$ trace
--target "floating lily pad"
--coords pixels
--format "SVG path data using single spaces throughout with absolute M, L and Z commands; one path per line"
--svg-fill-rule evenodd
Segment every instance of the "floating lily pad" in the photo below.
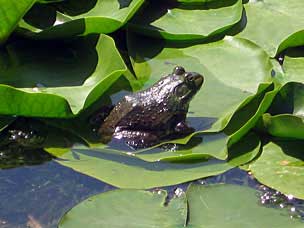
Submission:
M 303 36 L 304 34 L 303 30 L 304 24 L 304 1 L 294 0 L 287 1 L 267 0 L 261 1 L 251 1 L 244 5 L 246 13 L 247 23 L 242 32 L 236 36 L 245 38 L 255 43 L 261 47 L 271 56 L 275 56 L 276 54 L 289 47 L 299 46 L 304 44 Z
M 287 210 L 270 208 L 258 204 L 258 199 L 256 195 L 256 191 L 247 187 L 243 187 L 235 185 L 213 185 L 207 186 L 191 184 L 186 193 L 173 198 L 166 205 L 166 192 L 160 190 L 152 192 L 137 190 L 117 190 L 104 193 L 91 197 L 79 204 L 62 217 L 59 227 L 65 228 L 70 227 L 81 227 L 85 226 L 90 228 L 101 227 L 173 227 L 222 227 L 226 228 L 235 227 L 246 227 L 250 226 L 259 227 L 302 227 L 303 223 L 299 220 L 289 218 Z
M 126 67 L 118 52 L 112 39 L 104 34 L 100 36 L 90 36 L 69 41 L 58 41 L 54 42 L 42 41 L 19 40 L 7 44 L 5 49 L 0 52 L 0 75 L 1 73 L 0 86 L 0 113 L 10 115 L 36 116 L 45 117 L 71 117 L 77 114 L 82 110 L 88 107 L 94 102 L 126 71 Z
M 233 185 L 212 185 L 208 186 L 196 185 L 191 185 L 186 193 L 189 207 L 189 218 L 188 227 L 221 227 L 225 228 L 246 227 L 276 227 L 280 228 L 289 227 L 302 227 L 303 225 L 302 221 L 290 218 L 287 210 L 271 208 L 268 208 L 258 203 L 259 200 L 256 193 L 256 190 L 241 186 Z
M 146 189 L 154 187 L 173 185 L 200 178 L 219 174 L 235 167 L 227 163 L 218 161 L 202 162 L 198 162 L 194 164 L 188 163 L 184 164 L 175 163 L 175 164 L 159 162 L 146 162 L 131 155 L 125 155 L 112 153 L 105 150 L 76 149 L 62 155 L 58 161 L 62 165 L 69 167 L 77 171 L 103 181 L 112 185 L 122 188 L 131 188 Z
M 258 154 L 260 146 L 259 139 L 254 134 L 250 134 L 230 148 L 228 152 L 231 156 L 228 162 L 209 158 L 212 156 L 212 150 L 203 150 L 209 147 L 201 144 L 202 151 L 191 154 L 191 150 L 182 152 L 189 154 L 183 156 L 177 151 L 174 159 L 174 152 L 162 155 L 161 153 L 146 158 L 142 153 L 127 153 L 107 148 L 86 148 L 82 147 L 73 149 L 68 152 L 63 153 L 62 149 L 48 149 L 49 152 L 60 158 L 57 162 L 63 165 L 82 173 L 93 177 L 115 186 L 122 188 L 136 188 L 145 189 L 154 187 L 172 185 L 209 176 L 220 174 L 234 167 L 248 162 Z M 167 160 L 172 162 L 147 162 L 143 160 L 156 160 L 157 156 L 161 160 Z M 222 148 L 217 149 L 221 151 L 225 149 L 226 145 Z M 216 147 L 216 140 L 211 147 Z
M 303 164 L 304 156 L 303 151 L 304 141 L 285 141 L 276 141 L 268 143 L 267 145 L 263 147 L 263 151 L 260 157 L 254 162 L 250 164 L 249 168 L 252 172 L 255 177 L 262 183 L 270 187 L 278 190 L 286 194 L 290 194 L 298 198 L 304 199 L 304 195 L 303 191 L 304 181 L 303 174 L 304 176 L 304 162 Z
M 185 194 L 181 197 L 172 199 L 168 205 L 165 205 L 167 195 L 165 191 L 152 192 L 136 190 L 116 190 L 94 196 L 82 202 L 67 213 L 61 220 L 59 227 L 61 228 L 74 227 L 72 228 L 83 227 L 93 228 L 96 227 L 130 227 L 134 228 L 151 227 L 182 227 L 186 224 L 187 212 L 187 207 Z
M 227 37 L 220 41 L 183 48 L 179 48 L 173 45 L 166 45 L 159 41 L 141 37 L 142 38 L 129 34 L 129 49 L 133 62 L 133 67 L 137 77 L 144 85 L 144 87 L 148 87 L 163 75 L 170 73 L 175 65 L 183 65 L 187 71 L 197 71 L 205 77 L 205 82 L 201 89 L 190 103 L 190 107 L 188 116 L 201 118 L 206 123 L 204 128 L 201 132 L 215 132 L 221 130 L 227 125 L 233 114 L 237 110 L 250 102 L 256 95 L 261 93 L 269 87 L 271 80 L 271 72 L 272 66 L 266 53 L 249 41 L 232 37 Z M 150 45 L 140 45 L 148 42 Z
M 118 1 L 108 0 L 88 0 L 76 1 L 70 0 L 51 4 L 36 4 L 26 16 L 24 20 L 19 23 L 19 27 L 31 32 L 25 35 L 33 36 L 37 38 L 57 38 L 68 37 L 78 35 L 83 35 L 101 33 L 109 33 L 113 32 L 124 25 L 133 15 L 143 3 L 143 0 Z M 44 14 L 40 12 L 45 12 Z
M 215 4 L 209 1 L 204 5 L 190 6 L 190 8 L 184 5 L 173 5 L 167 3 L 170 1 L 162 1 L 154 3 L 152 2 L 140 11 L 134 19 L 129 24 L 130 27 L 138 32 L 154 36 L 162 37 L 169 40 L 190 40 L 206 38 L 206 37 L 220 33 L 238 22 L 242 15 L 243 6 L 241 0 L 234 0 L 227 3 L 227 1 L 216 1 Z
M 14 1 L 0 0 L 0 19 L 1 23 L 0 30 L 0 43 L 3 43 L 9 36 L 18 24 L 20 19 L 21 19 L 32 6 L 35 2 L 37 0 L 22 0 Z

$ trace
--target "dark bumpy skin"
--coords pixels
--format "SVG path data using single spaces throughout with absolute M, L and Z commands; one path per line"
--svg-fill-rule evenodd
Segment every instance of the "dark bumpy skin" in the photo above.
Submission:
M 185 121 L 190 101 L 203 84 L 204 78 L 200 74 L 193 72 L 185 72 L 184 68 L 179 66 L 174 68 L 173 73 L 161 78 L 161 79 L 148 89 L 126 96 L 116 105 L 100 127 L 99 131 L 102 143 L 108 143 L 113 138 L 122 139 L 130 146 L 134 148 L 139 148 L 148 147 L 159 143 L 164 139 L 180 136 L 192 133 L 195 130 L 187 125 Z

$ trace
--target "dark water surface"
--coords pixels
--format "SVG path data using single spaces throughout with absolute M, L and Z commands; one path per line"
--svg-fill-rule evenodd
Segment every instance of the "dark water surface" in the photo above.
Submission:
M 50 161 L 40 165 L 28 166 L 16 168 L 0 170 L 0 227 L 39 227 L 35 222 L 41 225 L 41 227 L 56 227 L 61 216 L 72 207 L 84 199 L 91 195 L 114 189 L 115 188 L 102 182 L 76 172 L 71 169 L 64 167 L 53 161 Z
M 0 170 L 0 227 L 3 228 L 29 227 L 33 228 L 46 227 L 56 227 L 61 216 L 67 211 L 81 201 L 90 196 L 99 193 L 115 189 L 114 187 L 90 177 L 81 174 L 60 165 L 54 161 L 49 161 L 42 164 L 29 166 L 29 165 L 20 167 Z M 299 211 L 304 209 L 304 205 L 303 201 L 294 199 L 290 200 L 286 196 L 264 186 L 259 183 L 245 171 L 235 168 L 221 175 L 196 181 L 194 182 L 202 184 L 225 183 L 248 186 L 257 189 L 257 201 L 259 201 L 267 206 L 276 207 L 284 206 L 295 207 Z M 171 186 L 162 188 L 169 191 L 169 197 L 174 195 L 177 190 L 181 191 L 186 189 L 189 183 L 186 183 L 175 186 Z M 278 203 L 274 202 L 278 199 Z

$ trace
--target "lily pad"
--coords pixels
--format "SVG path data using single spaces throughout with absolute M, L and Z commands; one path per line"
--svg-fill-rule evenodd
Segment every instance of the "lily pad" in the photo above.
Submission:
M 280 137 L 298 139 L 304 139 L 304 118 L 290 114 L 283 114 L 272 116 L 270 114 L 266 113 L 267 114 L 264 114 L 262 119 L 263 123 L 263 127 L 267 130 L 267 132 L 273 136 Z
M 268 111 L 269 113 L 264 114 L 261 120 L 259 128 L 265 131 L 274 136 L 278 137 L 282 137 L 298 139 L 304 139 L 304 85 L 301 83 L 293 82 L 289 82 L 281 87 Z
M 97 151 L 87 149 L 85 150 L 76 149 L 62 155 L 58 161 L 62 165 L 69 167 L 77 171 L 90 176 L 117 187 L 122 188 L 130 188 L 147 189 L 155 187 L 173 185 L 200 178 L 220 174 L 234 167 L 228 163 L 216 161 L 204 162 L 200 162 L 195 164 L 187 163 L 188 164 L 177 163 L 173 164 L 160 162 L 146 162 L 131 155 L 125 155 L 103 152 L 99 150 Z
M 129 27 L 141 33 L 154 36 L 162 37 L 169 40 L 187 40 L 202 39 L 212 35 L 218 34 L 234 25 L 241 19 L 243 8 L 241 0 L 235 0 L 231 1 L 220 1 L 212 2 L 208 1 L 205 5 L 190 6 L 190 8 L 185 5 L 172 5 L 168 4 L 168 1 L 161 1 L 154 3 L 152 2 L 142 9 L 133 20 L 129 23 Z
M 287 210 L 283 209 L 268 208 L 257 203 L 258 199 L 256 195 L 256 190 L 245 187 L 234 185 L 211 185 L 207 186 L 191 184 L 186 192 L 177 197 L 172 198 L 169 202 L 166 202 L 167 193 L 161 190 L 152 192 L 137 190 L 116 190 L 94 196 L 89 198 L 70 210 L 67 214 L 63 216 L 59 225 L 60 228 L 75 227 L 88 227 L 92 228 L 99 227 L 166 227 L 170 228 L 179 227 L 246 227 L 250 226 L 257 227 L 302 227 L 303 223 L 299 220 L 289 218 Z
M 236 36 L 245 38 L 255 43 L 264 49 L 272 57 L 289 47 L 299 46 L 304 44 L 303 36 L 304 34 L 303 30 L 304 26 L 304 1 L 294 0 L 287 1 L 267 0 L 261 1 L 251 1 L 244 5 L 247 19 L 247 23 L 243 30 Z
M 19 21 L 26 13 L 32 6 L 35 2 L 37 0 L 22 0 L 14 1 L 0 0 L 0 6 L 1 4 L 0 11 L 0 19 L 1 23 L 0 30 L 0 43 L 4 43 L 11 33 L 15 28 L 18 25 Z
M 188 227 L 221 227 L 225 228 L 246 227 L 276 227 L 280 228 L 289 227 L 302 227 L 303 225 L 302 221 L 290 218 L 287 210 L 268 208 L 258 203 L 258 199 L 256 194 L 256 190 L 241 186 L 233 185 L 215 185 L 205 186 L 192 184 L 186 192 L 189 208 L 189 218 Z
M 134 228 L 151 227 L 182 227 L 186 224 L 187 212 L 187 206 L 185 194 L 181 197 L 172 199 L 168 205 L 165 205 L 167 194 L 165 191 L 152 192 L 136 190 L 116 190 L 97 195 L 89 198 L 78 205 L 68 212 L 61 220 L 59 226 L 60 228 L 75 227 L 86 227 L 90 228 L 99 227 L 130 227 Z
M 6 45 L 6 49 L 0 52 L 1 67 L 0 70 L 1 75 L 0 82 L 0 113 L 10 115 L 36 116 L 43 117 L 71 117 L 78 114 L 82 110 L 88 107 L 94 102 L 126 71 L 126 67 L 118 52 L 112 39 L 104 34 L 100 36 L 90 36 L 69 41 L 59 41 L 55 42 L 23 40 L 20 39 Z
M 51 4 L 36 4 L 23 20 L 19 23 L 19 27 L 29 31 L 24 33 L 29 36 L 33 36 L 36 38 L 57 38 L 68 37 L 78 35 L 83 35 L 100 33 L 104 33 L 104 34 L 113 32 L 121 27 L 135 14 L 139 7 L 143 4 L 144 0 L 117 1 L 109 0 L 88 0 L 77 1 L 70 0 Z M 42 15 L 41 12 L 47 12 Z M 42 27 L 42 21 L 45 22 Z
M 120 151 L 107 149 L 86 148 L 74 149 L 62 154 L 62 149 L 59 150 L 53 149 L 47 151 L 59 157 L 58 163 L 71 168 L 82 173 L 93 177 L 115 186 L 122 188 L 133 188 L 146 189 L 154 187 L 173 185 L 205 177 L 219 174 L 237 166 L 248 162 L 257 155 L 260 147 L 259 139 L 254 135 L 250 134 L 240 141 L 230 148 L 228 152 L 231 156 L 229 162 L 212 159 L 206 160 L 211 156 L 206 156 L 211 151 L 206 150 L 196 154 L 189 151 L 189 155 L 178 159 L 173 159 L 172 156 L 174 153 L 164 155 L 159 154 L 147 159 L 140 153 L 136 154 L 132 153 L 124 153 Z M 154 160 L 157 156 L 164 160 L 166 155 L 172 159 L 166 159 L 173 162 L 147 162 L 139 158 Z M 219 150 L 225 150 L 226 144 L 223 148 L 219 148 Z M 190 156 L 193 156 L 191 161 Z
M 304 48 L 302 47 L 303 48 L 292 49 L 288 50 L 284 58 L 283 68 L 285 73 L 284 76 L 284 82 L 297 82 L 304 83 L 304 76 L 303 78 L 304 72 Z
M 205 78 L 205 82 L 201 89 L 190 103 L 189 117 L 193 117 L 202 118 L 202 121 L 206 123 L 204 129 L 199 132 L 216 132 L 222 130 L 228 123 L 234 112 L 250 102 L 255 96 L 263 92 L 269 87 L 271 80 L 271 72 L 272 66 L 266 53 L 261 49 L 247 40 L 231 37 L 226 37 L 225 39 L 211 43 L 182 48 L 169 44 L 166 45 L 161 41 L 135 36 L 129 33 L 129 49 L 133 62 L 133 68 L 138 79 L 147 87 L 159 79 L 162 75 L 170 73 L 175 65 L 183 65 L 187 71 L 195 71 L 201 73 Z M 146 41 L 150 45 L 143 45 Z
M 253 128 L 255 127 L 258 122 L 260 118 L 268 109 L 271 105 L 275 97 L 278 92 L 278 88 L 267 92 L 263 94 L 263 93 L 257 96 L 249 103 L 236 112 L 233 116 L 229 124 L 224 131 L 225 133 L 230 135 L 228 146 L 233 144 L 238 141 Z
M 260 157 L 254 162 L 250 164 L 249 168 L 254 176 L 262 183 L 270 187 L 278 190 L 286 194 L 290 194 L 297 198 L 304 199 L 304 195 L 303 191 L 304 181 L 303 174 L 304 176 L 304 162 L 303 164 L 304 156 L 303 151 L 304 141 L 285 141 L 276 141 L 268 143 L 267 145 L 263 147 L 263 151 Z

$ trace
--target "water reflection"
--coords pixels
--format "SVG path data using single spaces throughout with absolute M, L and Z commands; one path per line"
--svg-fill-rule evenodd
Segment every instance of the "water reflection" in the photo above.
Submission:
M 49 162 L 42 165 L 32 166 L 26 166 L 13 169 L 4 170 L 0 170 L 0 179 L 1 183 L 0 188 L 0 227 L 27 227 L 26 224 L 35 221 L 45 228 L 52 227 L 56 227 L 60 218 L 65 212 L 78 203 L 91 195 L 114 189 L 113 187 L 102 182 L 76 172 L 71 169 L 63 167 L 55 162 Z

